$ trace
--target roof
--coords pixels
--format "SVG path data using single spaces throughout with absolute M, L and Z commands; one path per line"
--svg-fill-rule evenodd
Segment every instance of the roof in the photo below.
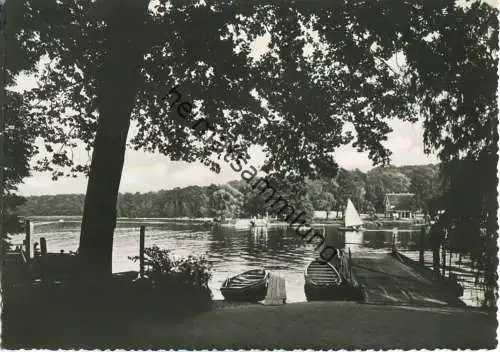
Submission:
M 414 193 L 387 193 L 385 199 L 386 210 L 412 210 L 415 208 L 414 197 Z

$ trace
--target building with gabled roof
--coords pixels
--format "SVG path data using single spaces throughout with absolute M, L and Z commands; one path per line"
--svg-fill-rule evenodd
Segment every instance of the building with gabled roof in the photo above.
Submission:
M 415 204 L 415 194 L 411 193 L 387 193 L 384 200 L 385 214 L 386 218 L 397 219 L 414 219 L 417 210 Z

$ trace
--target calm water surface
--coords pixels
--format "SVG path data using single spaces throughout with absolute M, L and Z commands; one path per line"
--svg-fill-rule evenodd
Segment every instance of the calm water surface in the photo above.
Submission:
M 178 222 L 174 223 L 158 221 L 146 224 L 146 247 L 154 245 L 171 250 L 174 256 L 205 255 L 213 266 L 213 275 L 210 285 L 215 299 L 223 299 L 219 289 L 226 278 L 251 268 L 262 267 L 281 274 L 286 278 L 287 292 L 287 302 L 298 302 L 306 300 L 303 287 L 304 283 L 304 270 L 307 263 L 319 255 L 315 250 L 315 243 L 307 244 L 290 228 L 275 226 L 264 229 L 257 229 L 226 227 L 216 227 L 212 229 L 200 224 Z M 392 231 L 373 231 L 361 233 L 339 232 L 335 226 L 328 224 L 325 228 L 327 243 L 340 248 L 350 249 L 353 256 L 369 256 L 375 253 L 386 253 L 392 244 Z M 58 223 L 34 222 L 32 233 L 32 244 L 42 236 L 46 238 L 48 252 L 74 251 L 78 248 L 80 225 L 80 221 L 66 221 Z M 139 226 L 143 223 L 133 222 L 118 222 L 114 240 L 113 263 L 113 272 L 138 270 L 138 263 L 133 262 L 127 257 L 139 255 Z M 397 236 L 397 247 L 413 258 L 418 259 L 419 228 L 413 231 L 399 232 Z M 462 267 L 458 274 L 466 289 L 463 299 L 470 305 L 480 304 L 481 295 L 474 283 L 473 275 L 465 273 Z M 22 242 L 22 235 L 11 238 L 13 243 Z M 431 262 L 432 258 L 426 255 L 426 261 Z

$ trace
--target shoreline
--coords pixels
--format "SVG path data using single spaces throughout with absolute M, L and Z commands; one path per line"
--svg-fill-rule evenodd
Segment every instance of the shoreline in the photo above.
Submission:
M 168 218 L 144 217 L 140 218 L 118 217 L 116 222 L 121 223 L 131 222 L 158 223 L 183 222 L 188 223 L 199 223 L 212 222 L 213 218 L 209 217 L 199 218 L 177 217 Z M 35 222 L 40 221 L 46 221 L 51 220 L 55 222 L 78 222 L 82 220 L 82 215 L 77 215 L 45 216 L 30 215 L 21 217 Z M 364 222 L 368 225 L 383 224 L 417 225 L 424 225 L 423 219 L 416 219 L 406 220 L 381 218 L 376 220 L 364 218 Z M 343 220 L 340 218 L 329 219 L 317 218 L 313 218 L 310 224 L 311 226 L 326 225 L 339 225 L 343 224 Z M 253 218 L 235 218 L 227 221 L 235 221 L 232 223 L 228 222 L 219 224 L 219 225 L 231 227 L 232 226 L 238 226 L 238 223 L 248 225 Z M 274 226 L 289 226 L 290 224 L 286 221 L 271 220 L 267 225 Z

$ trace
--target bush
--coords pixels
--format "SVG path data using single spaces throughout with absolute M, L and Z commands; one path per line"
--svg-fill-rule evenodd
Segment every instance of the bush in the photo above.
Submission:
M 186 258 L 176 258 L 172 256 L 170 250 L 161 249 L 157 245 L 145 249 L 145 281 L 154 288 L 161 292 L 164 298 L 172 299 L 179 303 L 186 302 L 192 307 L 204 307 L 212 301 L 212 294 L 208 284 L 211 277 L 211 266 L 207 259 L 203 256 L 198 257 L 191 255 Z M 134 261 L 139 261 L 139 256 L 129 258 Z
M 204 257 L 190 256 L 186 258 L 177 259 L 171 256 L 169 251 L 154 246 L 145 250 L 146 278 L 136 280 L 136 274 L 115 274 L 112 278 L 101 281 L 67 280 L 55 281 L 49 280 L 26 283 L 22 285 L 8 285 L 2 287 L 3 308 L 2 313 L 2 343 L 10 348 L 51 348 L 49 349 L 82 347 L 89 349 L 112 347 L 122 347 L 127 342 L 129 325 L 141 321 L 157 320 L 163 322 L 174 322 L 207 310 L 211 308 L 212 296 L 208 283 L 211 277 L 210 265 Z M 136 262 L 139 257 L 132 257 Z

